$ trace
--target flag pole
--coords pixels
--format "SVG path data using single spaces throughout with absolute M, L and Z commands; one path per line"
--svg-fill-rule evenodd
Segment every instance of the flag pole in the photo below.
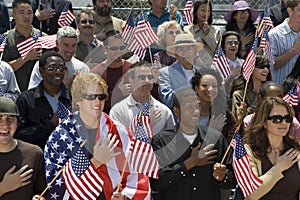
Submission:
M 228 146 L 224 154 L 220 164 L 223 165 L 221 164 L 225 161 L 225 157 L 226 158 L 231 147 L 230 143 L 232 142 L 232 141 L 236 134 L 239 130 L 241 126 L 240 124 L 239 124 L 235 131 L 234 135 L 232 137 L 229 144 L 228 145 Z
M 58 177 L 62 172 L 63 170 L 63 166 L 62 169 L 59 171 L 58 171 L 56 175 L 47 186 L 39 196 L 38 200 L 40 200 L 40 199 L 46 192 L 51 186 Z M 87 140 L 84 140 L 82 144 L 81 143 L 80 148 L 82 148 L 85 144 Z
M 208 17 L 208 11 L 210 7 L 209 6 L 210 0 L 208 0 L 207 3 L 206 12 L 206 16 L 205 20 L 207 23 Z
M 151 47 L 150 48 L 151 45 L 148 46 L 150 60 L 151 64 L 151 66 L 154 66 L 154 64 L 152 56 Z M 145 21 L 144 11 L 143 10 L 142 1 L 140 0 L 140 3 L 142 15 L 142 19 Z M 148 38 L 147 34 L 146 37 Z

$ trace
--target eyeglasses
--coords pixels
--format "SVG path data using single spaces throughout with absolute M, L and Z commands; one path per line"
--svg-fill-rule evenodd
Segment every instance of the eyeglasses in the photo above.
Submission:
M 113 51 L 117 51 L 118 49 L 121 50 L 121 51 L 126 49 L 126 45 L 123 45 L 119 46 L 107 46 L 107 48 Z
M 255 66 L 255 68 L 262 69 L 266 68 L 269 69 L 270 67 L 270 65 L 258 65 L 260 66 Z
M 154 75 L 140 75 L 136 77 L 140 80 L 146 80 L 147 77 L 149 81 L 150 80 L 154 79 Z
M 58 70 L 59 72 L 63 72 L 67 70 L 67 67 L 66 66 L 62 66 L 48 65 L 49 66 L 43 68 L 46 68 L 48 71 L 53 72 Z
M 84 19 L 79 22 L 82 24 L 87 24 L 88 21 L 89 23 L 90 24 L 95 24 L 95 20 L 91 19 L 93 20 L 86 20 Z
M 181 31 L 175 31 L 175 32 L 171 30 L 169 31 L 168 32 L 169 35 L 175 35 L 173 34 L 177 35 L 181 33 Z
M 105 94 L 83 94 L 82 97 L 87 100 L 96 100 L 94 99 L 98 98 L 98 100 L 102 101 L 103 100 L 107 100 L 107 95 Z
M 235 45 L 239 45 L 240 42 L 238 41 L 228 41 L 224 43 L 227 44 L 231 46 Z
M 291 123 L 293 119 L 290 115 L 280 116 L 282 115 L 272 115 L 274 116 L 270 116 L 266 119 L 270 120 L 275 124 L 279 124 L 283 122 L 284 119 L 286 123 Z

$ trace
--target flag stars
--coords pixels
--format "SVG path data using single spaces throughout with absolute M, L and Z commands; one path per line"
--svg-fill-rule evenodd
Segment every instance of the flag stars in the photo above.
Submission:
M 63 163 L 64 160 L 65 159 L 60 156 L 57 160 L 57 164 L 62 163 Z
M 63 133 L 60 137 L 60 140 L 64 141 L 65 143 L 65 140 L 68 138 L 65 132 L 64 135 Z
M 62 178 L 60 178 L 56 180 L 56 186 L 57 184 L 60 188 L 61 186 L 64 182 L 63 183 Z
M 56 192 L 54 193 L 49 194 L 52 196 L 49 198 L 54 199 L 56 200 L 59 196 L 59 194 L 58 196 Z
M 67 148 L 68 150 L 72 151 L 74 147 L 73 142 L 69 143 L 67 143 Z
M 57 144 L 57 140 L 56 142 L 52 144 L 53 147 L 56 151 L 58 147 L 59 147 L 61 146 Z

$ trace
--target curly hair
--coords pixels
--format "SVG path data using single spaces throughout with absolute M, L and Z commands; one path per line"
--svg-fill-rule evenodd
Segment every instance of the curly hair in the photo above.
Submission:
M 286 101 L 279 97 L 267 97 L 262 103 L 259 107 L 255 115 L 249 128 L 246 132 L 243 139 L 245 144 L 248 144 L 251 148 L 255 157 L 262 160 L 264 159 L 265 155 L 271 151 L 271 147 L 267 135 L 267 130 L 265 129 L 265 125 L 270 113 L 275 106 L 281 105 L 287 108 L 288 114 L 292 117 L 294 117 L 294 112 L 293 110 Z M 287 134 L 283 136 L 284 148 L 281 154 L 291 148 L 300 149 L 299 143 L 295 140 L 289 136 L 292 127 L 292 123 Z
M 105 95 L 106 94 L 107 96 L 108 92 L 107 89 L 109 88 L 108 87 L 105 81 L 102 77 L 95 73 L 86 73 L 82 72 L 84 73 L 79 73 L 75 78 L 72 84 L 72 106 L 74 111 L 80 110 L 79 109 L 77 102 L 79 102 L 83 100 L 83 99 L 82 95 L 85 94 L 88 88 L 91 84 L 98 84 L 102 89 Z
M 181 28 L 177 21 L 173 20 L 169 21 L 167 21 L 158 26 L 157 31 L 158 38 L 156 42 L 157 45 L 164 49 L 166 49 L 166 45 L 165 41 L 166 31 L 169 29 L 174 27 L 175 28 L 179 28 L 179 29 L 182 33 Z

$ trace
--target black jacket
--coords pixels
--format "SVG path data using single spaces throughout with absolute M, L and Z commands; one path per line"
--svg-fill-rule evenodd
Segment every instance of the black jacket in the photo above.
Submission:
M 23 92 L 20 95 L 16 103 L 18 107 L 20 115 L 19 117 L 20 121 L 16 132 L 14 137 L 27 142 L 38 145 L 43 149 L 45 145 L 48 138 L 55 127 L 51 121 L 50 121 L 53 116 L 53 112 L 52 108 L 47 99 L 44 95 L 43 80 L 37 87 Z M 71 95 L 70 89 L 63 84 L 62 83 L 61 88 L 62 93 L 58 100 L 61 102 L 71 111 L 72 100 Z
M 193 147 L 195 147 L 200 141 L 203 146 L 213 143 L 215 144 L 213 148 L 218 150 L 216 162 L 220 162 L 225 152 L 228 145 L 225 139 L 221 133 L 213 129 L 209 129 L 206 127 L 199 127 L 197 136 L 192 145 L 185 139 L 176 126 L 174 129 L 168 129 L 161 132 L 154 137 L 152 141 L 152 145 L 158 160 L 161 167 L 160 172 L 159 179 L 151 179 L 151 188 L 155 191 L 159 191 L 159 199 L 164 200 L 197 200 L 199 199 L 220 200 L 220 193 L 219 188 L 221 187 L 225 189 L 234 188 L 236 182 L 235 181 L 232 170 L 228 170 L 226 175 L 222 182 L 217 182 L 213 176 L 213 164 L 193 168 L 189 171 L 185 168 L 184 161 L 189 158 Z M 231 168 L 230 163 L 227 167 Z

